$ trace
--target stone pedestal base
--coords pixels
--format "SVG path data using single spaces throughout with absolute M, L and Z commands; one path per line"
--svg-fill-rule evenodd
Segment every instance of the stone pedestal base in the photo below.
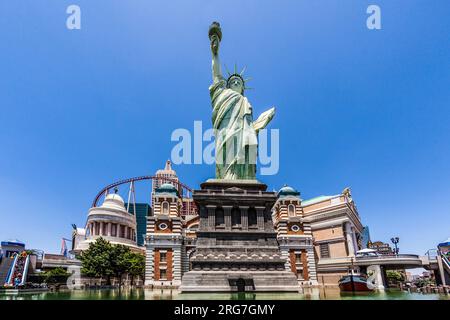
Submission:
M 190 271 L 183 276 L 183 280 L 180 289 L 181 292 L 236 292 L 240 291 L 251 292 L 298 292 L 300 287 L 294 274 L 288 271 L 253 271 L 249 272 L 241 271 L 230 271 L 226 272 L 218 271 Z M 246 288 L 239 288 L 242 286 Z
M 200 221 L 197 236 L 196 249 L 190 261 L 192 270 L 182 276 L 182 284 L 180 288 L 181 292 L 268 292 L 299 291 L 300 287 L 295 274 L 285 269 L 286 258 L 282 256 L 277 243 L 277 235 L 275 231 L 271 215 L 271 210 L 276 200 L 276 193 L 266 191 L 267 186 L 255 180 L 221 180 L 211 179 L 201 184 L 201 190 L 194 190 L 193 198 L 199 208 Z

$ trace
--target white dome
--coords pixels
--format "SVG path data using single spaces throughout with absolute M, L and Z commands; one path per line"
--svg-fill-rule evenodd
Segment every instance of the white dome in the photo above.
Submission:
M 107 195 L 106 195 L 105 199 L 102 205 L 100 206 L 103 208 L 114 208 L 118 209 L 125 210 L 125 205 L 124 201 L 120 195 L 116 194 L 109 194 Z

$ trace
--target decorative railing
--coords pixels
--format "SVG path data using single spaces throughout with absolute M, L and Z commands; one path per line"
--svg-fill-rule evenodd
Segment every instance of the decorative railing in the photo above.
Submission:
M 428 259 L 430 261 L 436 261 L 437 259 L 438 253 L 437 249 L 429 249 L 425 254 L 425 255 Z
M 392 254 L 394 255 L 388 255 L 368 256 L 359 256 L 355 257 L 357 261 L 360 260 L 377 260 L 396 259 L 419 259 L 421 258 L 417 255 L 411 254 L 400 254 L 396 255 Z

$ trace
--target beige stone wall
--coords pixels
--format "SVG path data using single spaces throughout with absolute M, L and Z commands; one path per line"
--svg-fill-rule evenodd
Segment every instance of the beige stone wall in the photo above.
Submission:
M 312 211 L 327 207 L 333 204 L 338 205 L 339 205 L 346 202 L 346 200 L 344 196 L 340 196 L 340 197 L 333 199 L 329 199 L 319 202 L 309 205 L 303 207 L 304 213 L 306 215 L 310 213 Z
M 346 257 L 348 256 L 345 242 L 343 241 L 341 242 L 329 243 L 330 258 L 335 258 Z M 314 248 L 316 256 L 319 260 L 320 258 L 320 246 L 315 244 Z
M 326 240 L 336 238 L 342 237 L 344 235 L 342 226 L 335 226 L 337 227 L 333 227 L 317 230 L 313 230 L 312 232 L 313 236 L 316 241 Z
M 329 244 L 330 250 L 330 254 L 331 258 L 346 257 L 347 257 L 347 252 L 345 244 L 345 242 L 337 242 L 335 243 L 331 243 Z
M 343 272 L 323 273 L 318 272 L 318 280 L 319 284 L 327 286 L 338 286 L 338 282 L 341 278 L 341 277 L 346 275 L 348 273 L 344 272 Z

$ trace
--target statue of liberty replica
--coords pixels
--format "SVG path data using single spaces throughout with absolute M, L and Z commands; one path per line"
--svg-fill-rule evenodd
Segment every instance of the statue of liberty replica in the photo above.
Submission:
M 253 122 L 253 114 L 252 107 L 247 98 L 244 96 L 246 80 L 243 76 L 243 71 L 238 73 L 235 66 L 234 73 L 228 75 L 227 79 L 223 78 L 219 57 L 219 49 L 222 38 L 222 32 L 219 23 L 213 22 L 209 29 L 209 34 L 212 56 L 212 72 L 213 82 L 209 89 L 213 111 L 212 118 L 213 127 L 215 132 L 216 150 L 216 178 L 230 180 L 256 180 L 257 138 L 258 131 L 264 128 L 271 121 L 276 108 L 272 108 L 261 115 L 257 120 Z
M 212 107 L 212 119 L 216 141 L 216 179 L 209 179 L 201 184 L 201 190 L 193 190 L 193 199 L 199 210 L 199 225 L 196 235 L 195 245 L 185 249 L 190 263 L 185 265 L 180 288 L 181 292 L 261 292 L 298 291 L 299 287 L 296 275 L 287 268 L 287 254 L 281 252 L 277 240 L 277 236 L 272 219 L 272 209 L 277 199 L 277 192 L 266 191 L 268 186 L 256 180 L 257 133 L 269 123 L 275 113 L 273 108 L 263 113 L 257 120 L 253 121 L 252 107 L 244 95 L 246 80 L 236 70 L 226 79 L 222 76 L 218 53 L 222 34 L 219 23 L 213 22 L 208 32 L 212 54 L 212 66 L 213 82 L 210 88 Z

